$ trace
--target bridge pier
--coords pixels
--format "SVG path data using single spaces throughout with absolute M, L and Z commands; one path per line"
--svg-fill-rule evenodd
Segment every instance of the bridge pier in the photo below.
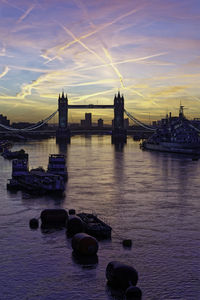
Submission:
M 71 132 L 69 128 L 64 129 L 60 128 L 58 128 L 56 132 L 56 142 L 63 141 L 67 141 L 65 142 L 69 144 L 71 141 Z
M 112 144 L 123 144 L 127 142 L 127 131 L 124 129 L 120 130 L 120 129 L 118 130 L 116 129 L 112 131 L 112 136 L 111 138 Z
M 115 94 L 114 103 L 114 128 L 112 132 L 112 139 L 111 137 L 112 143 L 117 144 L 126 143 L 127 139 L 127 132 L 125 128 L 124 130 L 124 97 L 120 95 L 120 93 L 119 91 L 117 97 Z

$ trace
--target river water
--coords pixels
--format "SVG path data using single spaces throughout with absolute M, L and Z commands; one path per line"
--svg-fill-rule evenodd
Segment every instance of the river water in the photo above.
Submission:
M 25 149 L 29 154 L 29 167 L 47 166 L 49 154 L 56 153 L 66 154 L 69 176 L 64 198 L 46 196 L 40 197 L 30 196 L 21 192 L 13 193 L 6 190 L 7 179 L 11 177 L 11 162 L 0 157 L 0 283 L 0 300 L 21 299 L 64 300 L 102 300 L 123 299 L 123 295 L 108 288 L 106 284 L 105 270 L 108 263 L 113 260 L 119 260 L 132 266 L 138 271 L 139 277 L 138 285 L 143 291 L 143 300 L 196 300 L 200 298 L 200 161 L 194 161 L 189 157 L 181 155 L 143 151 L 139 148 L 139 143 L 129 138 L 126 145 L 120 149 L 111 144 L 110 136 L 73 136 L 70 145 L 57 145 L 55 139 L 27 142 L 23 144 L 15 143 L 13 150 Z M 74 208 L 78 212 L 94 212 L 112 226 L 113 230 L 111 240 L 99 242 L 98 261 L 91 263 L 77 261 L 72 255 L 71 240 L 66 238 L 65 230 L 42 232 L 41 229 L 33 230 L 29 229 L 29 220 L 34 217 L 39 217 L 41 212 L 44 208 Z M 133 244 L 131 249 L 125 249 L 121 243 L 124 238 L 132 239 Z

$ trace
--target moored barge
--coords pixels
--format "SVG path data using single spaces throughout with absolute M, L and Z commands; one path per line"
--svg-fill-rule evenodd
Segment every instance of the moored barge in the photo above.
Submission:
M 85 232 L 97 238 L 104 239 L 111 238 L 111 235 L 112 227 L 107 224 L 101 220 L 95 215 L 90 213 L 78 213 L 77 216 L 80 217 L 83 222 L 85 230 Z
M 28 159 L 28 154 L 24 151 L 26 150 L 22 149 L 18 151 L 11 151 L 6 148 L 2 154 L 1 154 L 4 158 L 9 159 Z
M 25 160 L 15 159 L 12 165 L 12 179 L 9 179 L 7 185 L 7 189 L 12 190 L 24 190 L 30 193 L 37 194 L 45 194 L 50 193 L 62 194 L 65 189 L 65 184 L 64 180 L 61 176 L 50 173 L 41 168 L 33 169 L 29 171 L 28 160 L 24 159 Z

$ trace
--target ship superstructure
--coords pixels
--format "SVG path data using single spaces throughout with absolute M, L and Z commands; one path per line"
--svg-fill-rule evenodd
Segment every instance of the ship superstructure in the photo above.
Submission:
M 142 148 L 151 150 L 171 152 L 190 154 L 200 154 L 200 130 L 194 127 L 190 121 L 184 116 L 183 107 L 184 106 L 180 105 L 179 113 L 179 117 L 170 118 L 172 117 L 166 119 L 166 123 L 159 127 L 151 137 L 146 141 L 142 142 Z

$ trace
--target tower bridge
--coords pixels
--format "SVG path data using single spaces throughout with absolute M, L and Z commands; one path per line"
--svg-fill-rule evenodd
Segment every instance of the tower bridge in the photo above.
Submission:
M 107 105 L 89 104 L 83 105 L 79 104 L 75 105 L 68 104 L 68 97 L 62 92 L 58 99 L 58 109 L 45 119 L 40 121 L 33 125 L 20 129 L 15 128 L 0 123 L 0 128 L 15 133 L 16 135 L 19 133 L 24 133 L 33 132 L 41 127 L 45 124 L 49 122 L 58 112 L 59 116 L 59 121 L 58 128 L 56 132 L 56 136 L 58 140 L 60 139 L 64 139 L 68 142 L 70 142 L 71 133 L 68 124 L 68 110 L 71 109 L 113 109 L 114 113 L 114 127 L 112 131 L 112 143 L 126 143 L 127 133 L 124 127 L 124 113 L 135 123 L 141 126 L 145 129 L 149 131 L 154 131 L 156 129 L 143 123 L 137 119 L 124 108 L 124 99 L 123 95 L 120 95 L 120 91 L 114 98 L 114 103 L 111 105 Z
M 99 105 L 95 104 L 79 105 L 69 105 L 68 102 L 68 98 L 66 94 L 65 96 L 63 91 L 61 97 L 59 94 L 58 103 L 59 123 L 59 127 L 56 134 L 57 139 L 63 139 L 65 138 L 69 143 L 70 141 L 70 135 L 71 137 L 70 129 L 68 126 L 68 110 L 71 109 L 114 109 L 114 128 L 112 131 L 112 142 L 121 142 L 125 143 L 126 141 L 127 135 L 126 131 L 124 127 L 124 99 L 123 95 L 120 95 L 120 91 L 114 98 L 114 104 L 112 105 Z

